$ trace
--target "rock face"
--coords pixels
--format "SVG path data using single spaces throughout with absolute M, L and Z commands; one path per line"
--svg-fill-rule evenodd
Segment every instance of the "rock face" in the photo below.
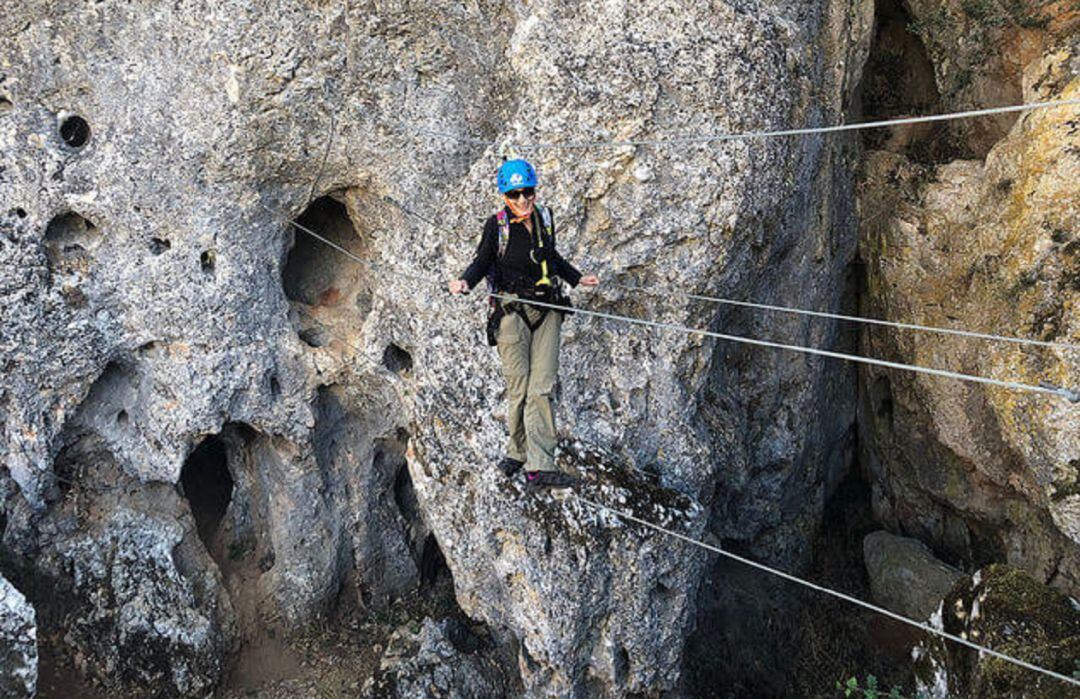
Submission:
M 579 499 L 525 498 L 521 483 L 508 482 L 491 467 L 474 478 L 471 497 L 455 507 L 466 507 L 491 528 L 481 536 L 469 536 L 466 513 L 445 507 L 429 515 L 435 531 L 445 532 L 442 544 L 457 585 L 459 605 L 470 616 L 487 620 L 493 627 L 514 629 L 520 644 L 518 669 L 528 693 L 578 696 L 647 691 L 656 687 L 674 687 L 678 681 L 680 642 L 690 619 L 690 604 L 703 560 L 700 550 L 668 546 L 654 534 L 633 525 L 625 529 L 619 519 Z M 705 525 L 704 509 L 685 496 L 659 485 L 658 478 L 618 465 L 613 454 L 575 444 L 563 444 L 559 467 L 580 474 L 584 481 L 576 490 L 587 501 L 623 511 L 692 536 L 699 536 Z M 444 462 L 421 452 L 411 462 L 421 503 L 447 487 L 449 478 L 460 477 Z M 458 572 L 485 569 L 501 583 L 495 586 L 480 576 Z M 577 668 L 589 666 L 589 678 L 581 677 Z
M 437 623 L 426 618 L 422 626 L 414 632 L 407 628 L 401 629 L 391 637 L 377 674 L 365 685 L 363 696 L 377 698 L 442 697 L 448 699 L 479 699 L 509 695 L 510 687 L 497 659 L 482 652 L 479 640 L 469 635 L 467 630 L 446 620 Z
M 1034 580 L 1024 572 L 1008 566 L 993 565 L 960 582 L 944 600 L 935 620 L 948 632 L 1067 676 L 1075 678 L 1076 659 L 1080 654 L 1080 609 L 1076 601 Z M 971 696 L 1063 698 L 1075 696 L 1076 688 L 1059 680 L 1029 671 L 1010 663 L 938 639 L 916 650 L 921 691 L 932 697 Z
M 35 696 L 38 670 L 38 655 L 35 611 L 22 594 L 5 578 L 0 575 L 0 669 L 0 696 L 16 699 L 28 698 Z
M 1080 216 L 1075 197 L 1080 168 L 1075 107 L 1028 113 L 988 153 L 985 162 L 961 160 L 938 166 L 918 164 L 899 153 L 874 152 L 866 158 L 860 208 L 863 219 L 860 250 L 867 266 L 866 314 L 924 324 L 1075 344 L 1080 336 L 1080 319 L 1076 312 Z M 888 528 L 923 539 L 952 559 L 974 567 L 993 561 L 1006 561 L 1075 594 L 1080 588 L 1080 496 L 1076 489 L 1080 459 L 1080 411 L 1063 398 L 875 369 L 863 370 L 860 415 L 864 464 L 875 486 L 875 511 Z M 861 344 L 868 355 L 1026 383 L 1074 387 L 1076 351 L 964 339 L 878 328 L 865 331 Z M 1063 50 L 1027 65 L 1024 100 L 1070 99 L 1080 95 L 1080 82 L 1072 50 Z
M 838 122 L 851 100 L 868 40 L 867 3 L 837 0 L 709 3 L 443 2 L 256 3 L 56 4 L 23 0 L 0 16 L 0 145 L 7 157 L 0 181 L 0 424 L 0 460 L 15 483 L 4 546 L 88 608 L 68 640 L 102 674 L 137 685 L 164 676 L 178 693 L 202 694 L 220 673 L 221 652 L 269 616 L 295 629 L 321 616 L 344 592 L 374 609 L 412 584 L 444 554 L 463 609 L 519 651 L 521 681 L 529 694 L 617 696 L 674 689 L 706 561 L 649 533 L 617 525 L 578 502 L 530 502 L 492 471 L 503 441 L 501 381 L 492 352 L 480 344 L 481 306 L 436 292 L 466 264 L 483 220 L 495 206 L 491 177 L 504 150 L 534 159 L 567 257 L 606 283 L 577 302 L 602 310 L 814 346 L 844 347 L 847 337 L 833 324 L 731 310 L 673 295 L 626 291 L 625 286 L 661 287 L 839 311 L 855 246 L 850 174 L 856 150 L 844 137 L 565 151 L 477 143 L 653 138 L 671 134 L 771 129 Z M 565 329 L 559 422 L 580 444 L 564 456 L 595 481 L 596 497 L 615 497 L 694 536 L 710 533 L 792 568 L 806 563 L 825 497 L 852 456 L 855 372 L 827 361 L 577 318 Z M 361 260 L 358 265 L 286 224 L 292 216 Z M 144 613 L 168 607 L 168 625 L 149 628 Z M 164 651 L 186 658 L 177 672 L 159 665 Z
M 933 78 L 943 107 L 951 111 L 1017 104 L 1025 100 L 1023 77 L 1026 69 L 1042 60 L 1044 54 L 1052 51 L 1064 40 L 1069 41 L 1080 28 L 1080 11 L 1074 5 L 1056 0 L 982 0 L 975 2 L 960 0 L 906 0 L 904 4 L 910 13 L 910 28 L 925 44 L 928 56 L 933 65 Z M 995 144 L 1007 135 L 1017 119 L 1016 114 L 1003 114 L 982 119 L 951 122 L 945 127 L 954 155 L 965 158 L 984 157 Z
M 965 576 L 962 572 L 937 560 L 926 546 L 917 540 L 896 536 L 880 530 L 867 536 L 863 544 L 864 556 L 874 600 L 887 608 L 917 620 L 927 620 L 940 605 L 941 600 L 952 590 L 958 580 Z
M 200 542 L 189 509 L 173 487 L 162 484 L 141 485 L 122 475 L 96 438 L 87 436 L 65 447 L 55 463 L 64 480 L 53 507 L 27 525 L 26 512 L 14 507 L 5 540 L 6 554 L 12 555 L 40 614 L 39 624 L 71 647 L 78 669 L 95 676 L 110 691 L 141 687 L 152 696 L 203 696 L 217 684 L 234 639 L 234 614 L 217 569 Z M 91 466 L 92 470 L 68 471 L 74 466 Z

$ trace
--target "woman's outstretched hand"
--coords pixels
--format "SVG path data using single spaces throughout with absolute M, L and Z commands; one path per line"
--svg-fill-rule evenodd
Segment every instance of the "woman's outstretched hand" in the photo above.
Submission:
M 600 281 L 598 275 L 587 275 L 580 278 L 579 283 L 580 285 L 588 287 L 594 287 L 599 285 Z
M 449 281 L 449 290 L 451 294 L 459 294 L 467 292 L 469 289 L 468 283 L 462 279 Z

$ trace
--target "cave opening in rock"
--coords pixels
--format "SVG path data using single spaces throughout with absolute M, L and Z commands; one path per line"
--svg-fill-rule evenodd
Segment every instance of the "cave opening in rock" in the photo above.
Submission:
M 286 231 L 291 243 L 282 270 L 282 285 L 286 296 L 298 311 L 300 338 L 311 347 L 323 347 L 333 337 L 345 337 L 353 334 L 371 308 L 373 282 L 370 268 L 340 252 L 345 249 L 353 258 L 366 259 L 365 241 L 349 215 L 349 210 L 342 202 L 343 195 L 321 197 L 312 202 L 296 221 L 301 228 L 291 227 Z M 319 239 L 302 229 L 308 229 L 331 244 Z
M 355 302 L 358 283 L 366 269 L 326 243 L 299 229 L 292 232 L 293 244 L 288 254 L 283 272 L 283 284 L 286 295 L 290 300 L 310 306 L 335 307 L 348 300 L 351 292 Z M 356 255 L 362 254 L 361 243 L 344 204 L 329 195 L 314 201 L 297 220 L 298 224 Z
M 904 0 L 877 0 L 874 35 L 859 90 L 863 120 L 872 121 L 938 113 L 942 107 L 933 65 L 923 41 L 912 28 L 912 17 Z M 864 147 L 871 149 L 904 153 L 917 160 L 939 162 L 949 158 L 945 151 L 947 128 L 940 124 L 915 124 L 883 129 L 863 130 Z
M 9 99 L 5 97 L 0 97 L 0 116 L 5 115 L 12 111 L 13 107 L 13 103 Z
M 208 550 L 212 550 L 213 541 L 232 499 L 234 483 L 229 470 L 227 445 L 219 435 L 213 435 L 203 440 L 187 459 L 182 469 L 180 482 L 182 493 L 188 500 L 199 536 Z
M 60 125 L 60 135 L 63 141 L 69 146 L 73 148 L 80 148 L 86 145 L 90 138 L 91 132 L 89 124 L 83 117 L 76 115 L 72 115 L 64 118 Z

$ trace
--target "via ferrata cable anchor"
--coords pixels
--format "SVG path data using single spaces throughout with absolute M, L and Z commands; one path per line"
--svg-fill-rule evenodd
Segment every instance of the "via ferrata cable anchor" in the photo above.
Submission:
M 1045 381 L 1040 381 L 1039 385 L 1040 387 L 1054 391 L 1074 404 L 1080 403 L 1080 392 Z

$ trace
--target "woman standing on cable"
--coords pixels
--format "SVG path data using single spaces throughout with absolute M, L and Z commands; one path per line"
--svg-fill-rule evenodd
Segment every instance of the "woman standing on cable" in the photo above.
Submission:
M 509 439 L 505 454 L 498 466 L 509 478 L 528 463 L 525 474 L 527 489 L 571 487 L 574 477 L 557 470 L 554 455 L 557 441 L 551 397 L 557 380 L 560 324 L 571 307 L 562 290 L 561 282 L 592 287 L 600 284 L 597 275 L 584 276 L 556 252 L 555 229 L 549 209 L 536 203 L 537 171 L 524 159 L 504 162 L 497 173 L 497 183 L 506 206 L 487 220 L 474 258 L 459 280 L 449 282 L 451 294 L 465 293 L 486 277 L 491 291 L 521 300 L 508 301 L 492 298 L 487 330 L 489 344 L 497 346 L 507 387 Z M 563 307 L 563 311 L 522 302 L 532 300 Z

